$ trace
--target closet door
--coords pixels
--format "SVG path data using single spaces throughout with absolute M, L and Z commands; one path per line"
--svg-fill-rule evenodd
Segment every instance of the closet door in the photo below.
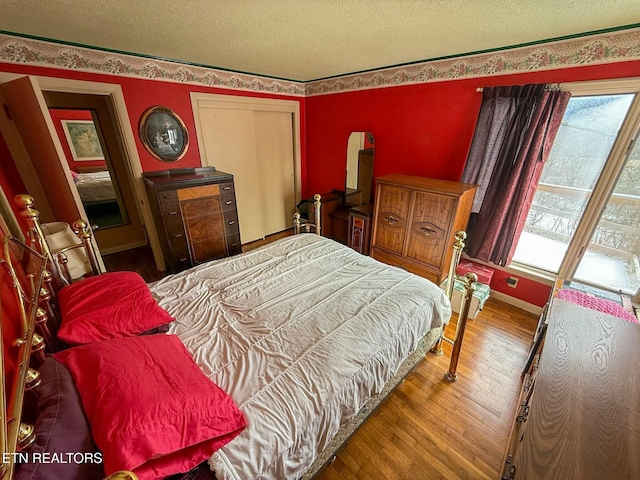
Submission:
M 291 113 L 285 112 L 255 111 L 254 119 L 258 173 L 261 186 L 261 207 L 263 222 L 263 227 L 266 235 L 285 230 L 292 227 L 292 218 L 295 208 L 293 157 L 293 134 Z
M 264 237 L 265 233 L 262 212 L 260 206 L 262 200 L 261 189 L 261 181 L 258 172 L 258 165 L 253 117 L 255 112 L 248 110 L 203 108 L 199 111 L 202 131 L 200 141 L 204 143 L 206 155 L 203 159 L 203 164 L 234 175 L 235 189 L 241 239 L 246 243 Z
M 241 237 L 245 244 L 291 227 L 295 204 L 293 137 L 292 116 L 291 112 L 226 108 L 200 105 L 196 113 L 199 123 L 199 139 L 204 165 L 211 166 L 234 175 L 235 187 Z

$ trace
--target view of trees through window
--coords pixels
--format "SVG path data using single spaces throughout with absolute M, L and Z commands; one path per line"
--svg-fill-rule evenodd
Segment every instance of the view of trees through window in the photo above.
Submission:
M 634 98 L 633 94 L 605 95 L 571 98 L 548 160 L 544 167 L 541 179 L 520 240 L 513 261 L 557 273 L 621 127 Z M 636 146 L 629 157 L 575 275 L 576 279 L 582 279 L 616 290 L 635 292 L 640 284 L 637 258 L 640 252 L 640 148 Z

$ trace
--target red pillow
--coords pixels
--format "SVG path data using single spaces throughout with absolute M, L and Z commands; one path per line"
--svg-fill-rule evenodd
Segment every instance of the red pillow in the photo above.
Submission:
M 112 272 L 87 278 L 62 288 L 59 293 L 59 303 L 61 314 L 61 325 L 58 331 L 58 338 L 71 345 L 85 344 L 111 338 L 136 335 L 156 327 L 172 322 L 173 318 L 157 304 L 148 287 L 140 275 L 134 272 Z
M 94 441 L 103 454 L 104 468 L 107 475 L 119 470 L 133 470 L 142 480 L 162 477 L 191 470 L 242 431 L 247 425 L 244 415 L 225 392 L 207 378 L 193 360 L 181 341 L 174 335 L 161 335 L 118 338 L 72 348 L 55 354 L 55 358 L 67 367 L 73 377 L 92 431 Z

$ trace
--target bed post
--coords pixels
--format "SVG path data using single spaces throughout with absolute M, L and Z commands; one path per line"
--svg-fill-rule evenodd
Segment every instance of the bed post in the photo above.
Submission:
M 465 248 L 466 232 L 461 230 L 455 233 L 454 236 L 453 251 L 448 273 L 446 294 L 450 301 L 454 290 L 456 275 L 455 273 L 461 256 L 462 250 Z M 440 337 L 432 349 L 432 352 L 438 356 L 442 356 L 444 352 L 442 348 L 442 344 L 445 339 L 444 334 L 444 328 Z
M 316 234 L 321 235 L 321 196 L 318 194 L 314 194 L 314 214 L 315 226 Z
M 294 219 L 293 223 L 294 227 L 294 234 L 299 234 L 302 227 L 310 227 L 314 229 L 316 234 L 321 235 L 321 196 L 318 194 L 314 194 L 314 224 L 308 222 L 302 223 L 300 214 L 298 212 L 294 213 Z
M 33 208 L 33 197 L 26 194 L 19 194 L 14 199 L 14 203 L 21 209 L 20 214 L 25 220 L 28 228 L 27 235 L 27 241 L 31 247 L 45 256 L 49 265 L 49 274 L 45 276 L 45 282 L 50 292 L 54 292 L 56 288 L 51 288 L 54 282 L 59 289 L 63 284 L 62 273 L 54 260 L 53 255 L 47 243 L 39 221 L 39 211 Z
M 463 303 L 457 324 L 455 338 L 451 355 L 449 370 L 446 375 L 446 379 L 450 382 L 456 381 L 458 377 L 456 372 L 467 322 L 471 303 L 471 299 L 475 290 L 475 284 L 477 281 L 477 274 L 470 272 L 465 275 L 465 293 L 463 296 Z
M 88 258 L 91 270 L 96 275 L 100 274 L 100 269 L 96 259 L 97 257 L 94 250 L 92 240 L 92 230 L 88 223 L 81 219 L 78 219 L 73 224 L 73 230 L 80 239 L 84 247 L 84 249 Z

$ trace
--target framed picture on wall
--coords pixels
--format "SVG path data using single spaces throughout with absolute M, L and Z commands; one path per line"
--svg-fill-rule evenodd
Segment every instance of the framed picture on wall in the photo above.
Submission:
M 176 113 L 165 107 L 159 106 L 155 106 L 146 110 L 142 115 L 139 124 L 139 134 L 142 142 L 149 153 L 159 160 L 166 162 L 175 162 L 182 158 L 185 154 L 188 148 L 188 135 L 187 130 L 183 122 Z
M 93 120 L 61 120 L 64 132 L 68 142 L 71 152 L 74 161 L 90 161 L 105 160 L 104 154 L 100 142 Z

